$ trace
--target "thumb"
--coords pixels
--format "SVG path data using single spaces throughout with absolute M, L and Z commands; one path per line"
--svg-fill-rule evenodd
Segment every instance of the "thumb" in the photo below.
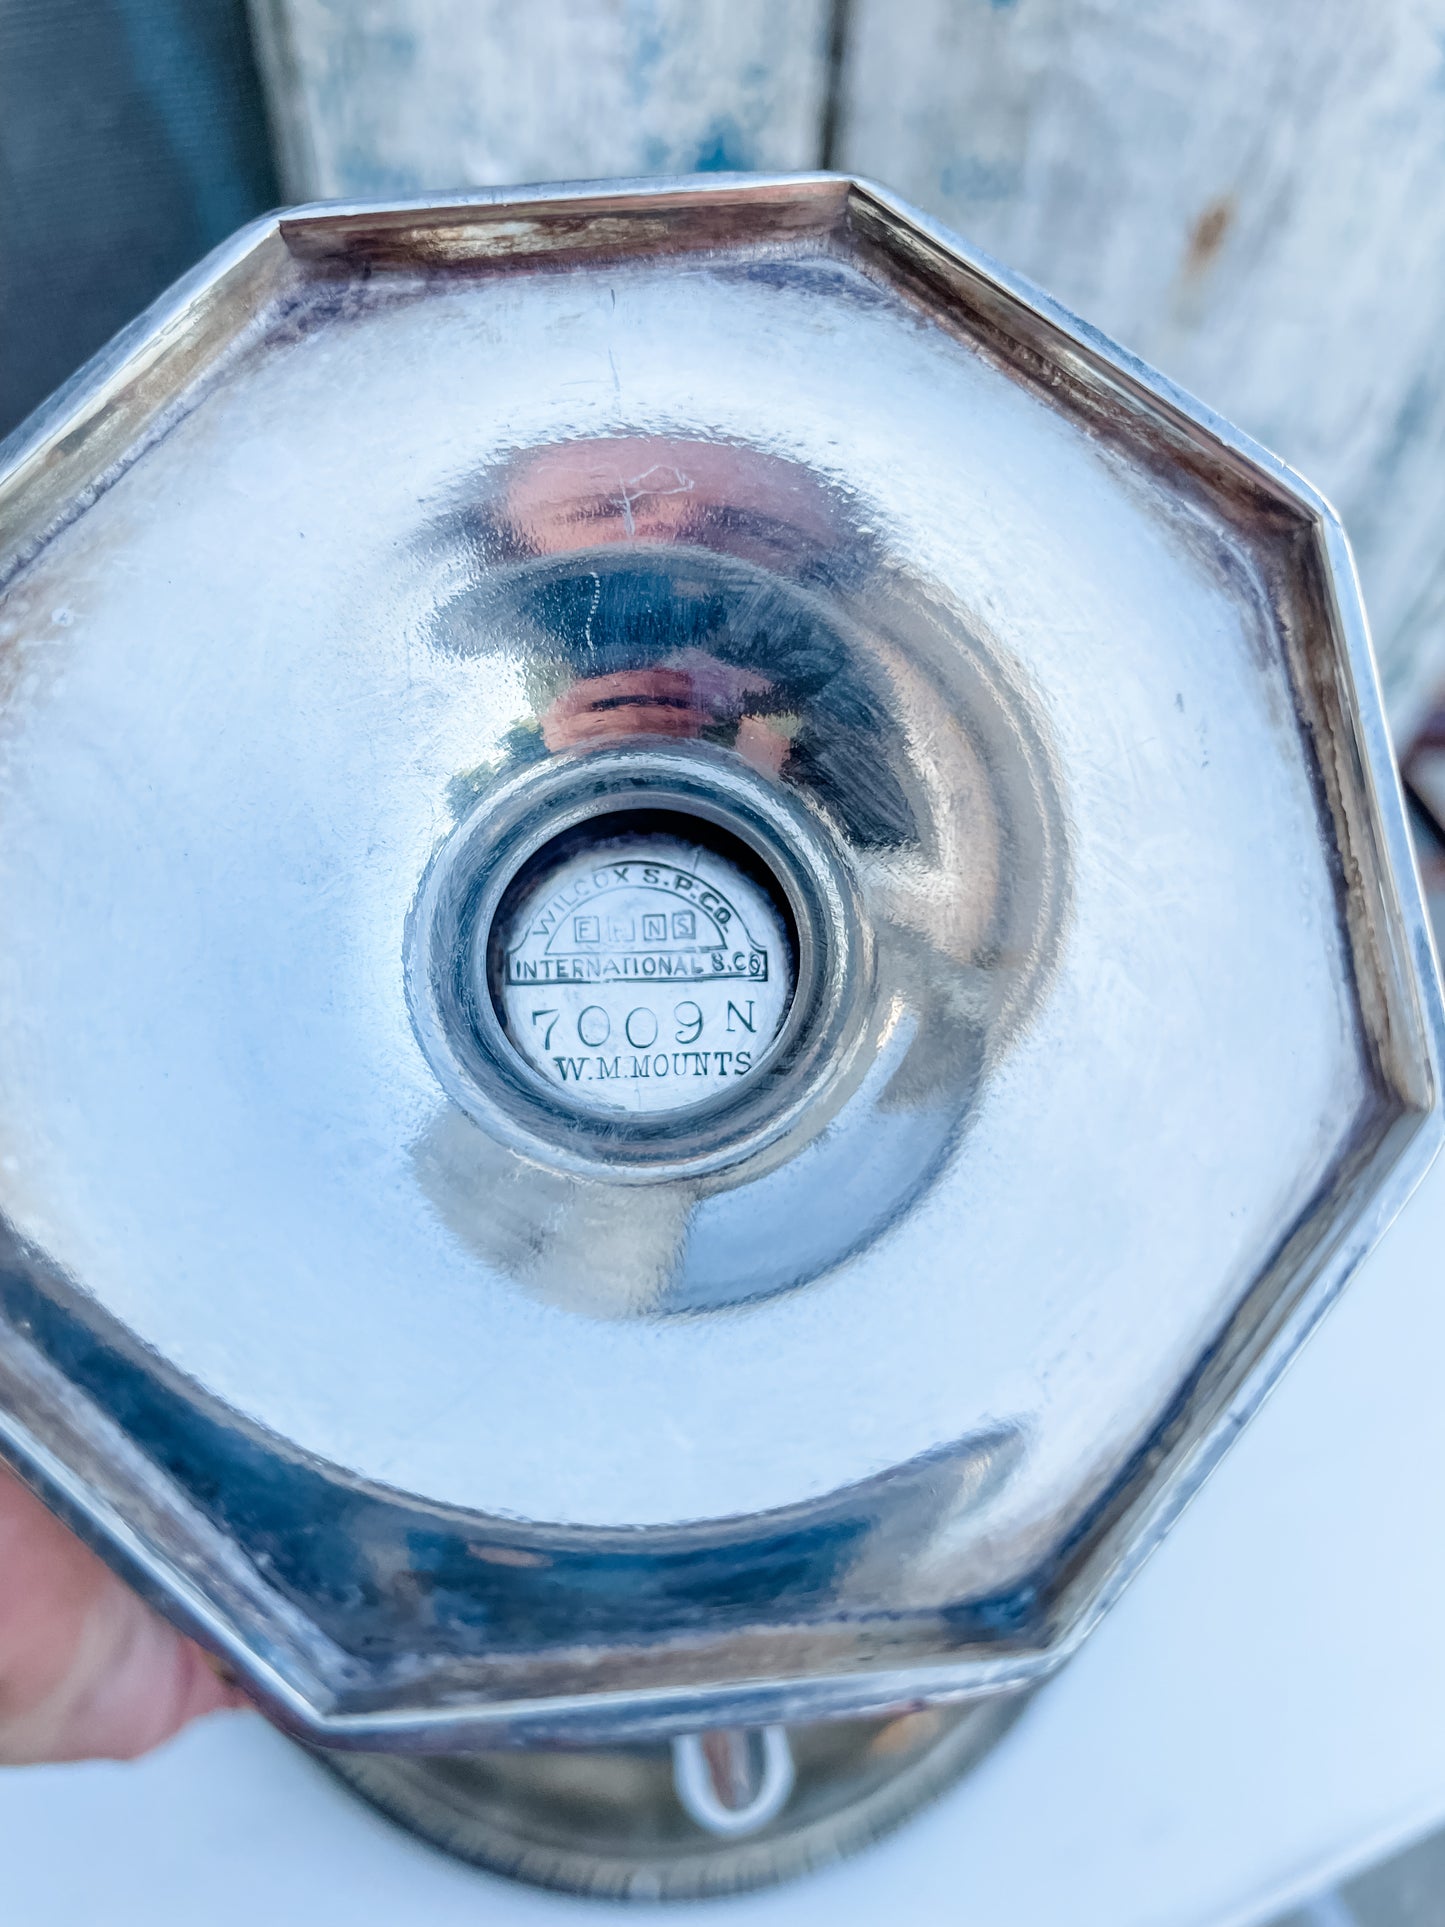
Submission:
M 214 1710 L 247 1704 L 242 1694 L 222 1681 L 201 1649 L 172 1628 L 123 1585 L 96 1556 L 62 1527 L 14 1476 L 0 1468 L 0 1763 L 29 1763 L 101 1757 L 131 1758 L 159 1744 L 195 1717 Z

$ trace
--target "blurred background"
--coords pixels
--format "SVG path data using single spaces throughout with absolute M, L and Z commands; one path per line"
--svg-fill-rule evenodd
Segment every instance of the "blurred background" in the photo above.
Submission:
M 1356 547 L 1434 908 L 1445 901 L 1445 0 L 709 0 L 147 0 L 0 0 L 0 435 L 6 432 L 172 280 L 238 225 L 283 200 L 414 195 L 515 182 L 602 176 L 834 167 L 876 177 L 1052 292 L 1293 462 L 1335 501 Z M 1291 1921 L 1445 1922 L 1445 1846 L 1430 1842 Z

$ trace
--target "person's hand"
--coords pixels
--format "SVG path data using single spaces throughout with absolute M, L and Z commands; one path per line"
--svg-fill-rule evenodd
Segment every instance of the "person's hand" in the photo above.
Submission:
M 201 1649 L 173 1629 L 118 1580 L 89 1549 L 68 1533 L 9 1472 L 0 1467 L 0 1763 L 19 1764 L 95 1758 L 133 1758 L 172 1736 L 191 1719 L 214 1710 L 245 1705 L 245 1697 L 222 1681 Z

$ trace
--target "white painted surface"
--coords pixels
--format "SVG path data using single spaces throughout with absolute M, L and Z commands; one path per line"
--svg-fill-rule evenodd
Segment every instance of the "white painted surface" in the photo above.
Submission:
M 1445 1816 L 1445 1652 L 1438 1605 L 1445 1578 L 1445 1404 L 1439 1386 L 1445 1315 L 1439 1281 L 1445 1234 L 1445 1166 L 1440 1167 L 1121 1606 L 976 1776 L 892 1839 L 842 1867 L 774 1892 L 697 1910 L 648 1909 L 647 1921 L 799 1927 L 1242 1927 Z M 455 1865 L 378 1821 L 254 1718 L 219 1718 L 143 1764 L 12 1770 L 0 1777 L 4 1917 L 30 1927 L 157 1927 L 305 1921 L 308 1927 L 467 1927 L 602 1919 L 590 1904 L 532 1892 Z
M 815 166 L 826 85 L 830 6 L 817 0 L 510 0 L 251 0 L 281 154 L 283 185 L 292 198 L 402 194 L 514 181 L 678 173 L 711 168 L 772 170 Z
M 854 0 L 840 107 L 838 165 L 875 175 L 1051 291 L 1282 455 L 1332 498 L 1355 542 L 1397 726 L 1413 722 L 1445 662 L 1445 330 L 1445 0 L 1035 0 Z

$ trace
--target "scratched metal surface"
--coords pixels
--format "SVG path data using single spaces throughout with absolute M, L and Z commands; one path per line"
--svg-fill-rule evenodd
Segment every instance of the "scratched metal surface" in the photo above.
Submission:
M 452 1739 L 468 1721 L 538 1731 L 853 1706 L 1031 1678 L 1064 1655 L 1217 1453 L 1408 1186 L 1434 1142 L 1436 993 L 1347 557 L 1325 509 L 1298 484 L 1051 307 L 967 262 L 872 192 L 827 180 L 727 182 L 418 212 L 312 214 L 243 237 L 14 450 L 3 745 L 5 1208 L 20 1243 L 9 1271 L 8 1448 L 140 1577 L 235 1654 L 276 1710 L 331 1737 Z M 734 1164 L 613 1188 L 479 1130 L 437 1080 L 404 995 L 406 925 L 429 862 L 469 811 L 572 764 L 565 699 L 624 668 L 693 679 L 700 757 L 769 783 L 837 846 L 871 950 L 834 1078 Z M 706 1293 L 763 1263 L 769 1291 L 744 1305 Z M 588 1291 L 620 1266 L 649 1287 L 619 1306 Z

